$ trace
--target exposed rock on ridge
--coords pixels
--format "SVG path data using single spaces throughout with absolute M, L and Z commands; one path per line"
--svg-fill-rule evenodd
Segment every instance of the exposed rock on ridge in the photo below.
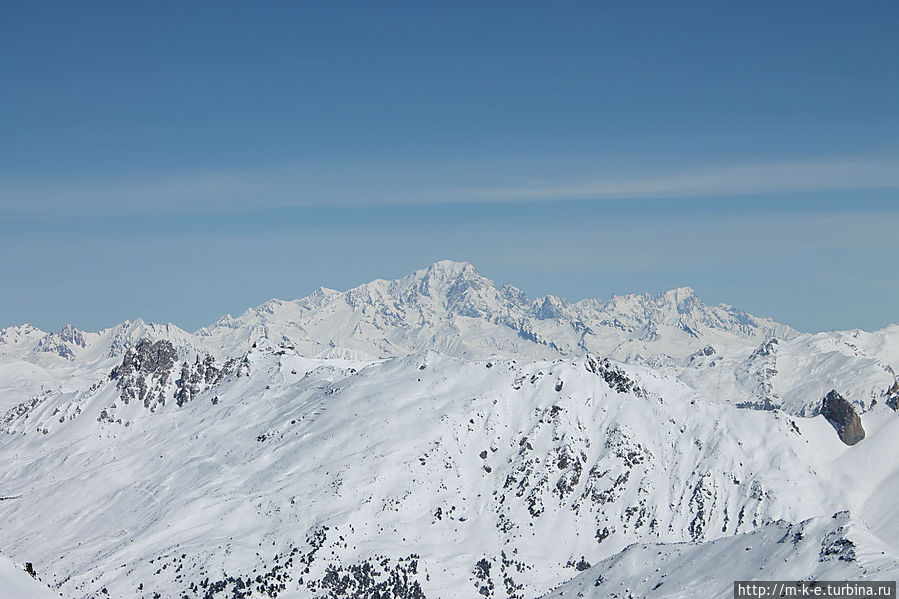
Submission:
M 865 432 L 860 418 L 851 404 L 836 391 L 832 390 L 823 400 L 821 413 L 836 429 L 840 439 L 847 445 L 852 446 L 865 438 Z
M 165 405 L 165 389 L 171 372 L 179 356 L 171 343 L 166 340 L 151 342 L 147 340 L 142 340 L 132 349 L 127 350 L 121 364 L 110 373 L 110 379 L 117 381 L 117 387 L 121 392 L 120 398 L 126 405 L 132 400 L 141 401 L 151 412 L 158 406 Z

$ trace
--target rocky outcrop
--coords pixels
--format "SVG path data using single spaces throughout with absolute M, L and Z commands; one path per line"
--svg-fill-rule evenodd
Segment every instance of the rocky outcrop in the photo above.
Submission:
M 646 394 L 641 387 L 633 380 L 618 366 L 614 365 L 607 359 L 598 360 L 589 355 L 585 360 L 585 367 L 588 371 L 600 376 L 605 380 L 609 387 L 619 393 L 632 393 L 637 397 L 642 397 Z M 561 387 L 556 390 L 561 390 Z
M 166 340 L 151 342 L 142 338 L 135 347 L 127 350 L 121 365 L 114 368 L 109 378 L 117 381 L 117 387 L 121 392 L 120 398 L 126 405 L 132 400 L 140 401 L 153 412 L 157 407 L 165 404 L 165 388 L 178 357 L 177 353 L 171 343 Z
M 715 348 L 710 345 L 706 345 L 706 346 L 697 351 L 690 355 L 689 360 L 690 362 L 694 362 L 695 360 L 714 355 L 717 353 Z
M 237 360 L 228 360 L 220 369 L 212 356 L 207 355 L 202 361 L 197 357 L 193 366 L 186 362 L 182 366 L 180 378 L 176 382 L 176 390 L 174 395 L 177 405 L 180 407 L 197 395 L 218 383 L 230 372 Z
M 831 390 L 824 399 L 822 404 L 821 413 L 835 428 L 842 442 L 850 446 L 854 445 L 865 438 L 865 433 L 859 416 L 852 405 L 835 390 Z
M 170 371 L 178 357 L 177 353 L 171 343 L 166 340 L 152 342 L 142 338 L 134 348 L 127 351 L 120 366 L 115 368 L 110 377 L 114 379 L 121 378 L 133 373 L 157 374 Z
M 886 398 L 887 405 L 895 411 L 899 411 L 899 379 L 895 380 L 893 386 L 887 390 L 884 394 Z

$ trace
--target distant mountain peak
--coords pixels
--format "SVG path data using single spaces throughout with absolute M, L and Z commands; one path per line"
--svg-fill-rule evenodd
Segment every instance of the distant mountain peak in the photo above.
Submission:
M 660 297 L 667 301 L 671 301 L 679 304 L 680 303 L 692 299 L 699 299 L 695 290 L 695 289 L 689 286 L 683 286 L 674 288 L 660 294 Z
M 448 260 L 441 260 L 425 268 L 417 270 L 406 277 L 401 278 L 396 282 L 418 282 L 434 286 L 441 289 L 445 287 L 447 288 L 458 281 L 477 281 L 494 286 L 493 282 L 481 275 L 472 264 L 465 262 L 460 262 Z
M 451 277 L 457 277 L 464 274 L 478 274 L 474 266 L 470 263 L 466 261 L 456 261 L 447 259 L 438 261 L 423 269 L 416 271 L 416 273 L 426 272 Z

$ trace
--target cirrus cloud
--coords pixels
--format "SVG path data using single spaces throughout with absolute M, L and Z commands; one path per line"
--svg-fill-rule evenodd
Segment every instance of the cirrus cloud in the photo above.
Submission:
M 550 201 L 726 197 L 825 191 L 899 188 L 899 161 L 845 159 L 795 161 L 691 168 L 679 170 L 648 169 L 624 174 L 606 173 L 601 176 L 557 177 L 524 180 L 512 172 L 497 172 L 495 186 L 481 176 L 477 185 L 466 183 L 471 177 L 450 168 L 416 177 L 413 170 L 395 166 L 387 172 L 374 169 L 353 170 L 297 168 L 201 174 L 115 182 L 94 181 L 50 184 L 24 182 L 0 187 L 0 216 L 82 215 L 91 213 L 118 214 L 211 212 L 243 211 L 274 208 L 324 206 L 337 207 L 467 204 L 483 202 L 545 202 Z

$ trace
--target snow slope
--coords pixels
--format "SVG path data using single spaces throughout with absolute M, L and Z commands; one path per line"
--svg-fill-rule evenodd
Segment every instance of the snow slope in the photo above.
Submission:
M 870 533 L 863 523 L 852 519 L 847 511 L 828 518 L 813 518 L 797 524 L 778 522 L 761 527 L 755 531 L 700 544 L 635 544 L 618 554 L 592 567 L 548 595 L 544 599 L 581 598 L 629 598 L 666 599 L 701 597 L 716 598 L 733 598 L 733 581 L 770 580 L 792 581 L 809 580 L 846 580 L 895 581 L 899 576 L 899 556 L 894 549 Z
M 21 567 L 5 556 L 0 555 L 0 599 L 52 599 L 57 596 L 51 589 L 32 577 Z
M 68 597 L 153 597 L 230 597 L 249 586 L 259 596 L 308 597 L 418 597 L 538 597 L 574 577 L 582 568 L 618 554 L 633 542 L 702 543 L 755 530 L 780 520 L 796 522 L 850 508 L 861 519 L 880 514 L 881 501 L 896 492 L 897 466 L 883 459 L 869 477 L 859 465 L 871 462 L 871 451 L 895 453 L 899 418 L 883 405 L 863 415 L 869 439 L 848 449 L 823 417 L 795 418 L 778 411 L 745 410 L 700 395 L 671 376 L 590 356 L 522 364 L 508 360 L 467 361 L 430 352 L 373 362 L 311 359 L 263 341 L 229 366 L 168 359 L 161 347 L 128 357 L 112 378 L 83 392 L 50 394 L 2 423 L 0 450 L 8 464 L 0 488 L 23 499 L 0 503 L 0 543 L 14 557 L 25 555 Z

